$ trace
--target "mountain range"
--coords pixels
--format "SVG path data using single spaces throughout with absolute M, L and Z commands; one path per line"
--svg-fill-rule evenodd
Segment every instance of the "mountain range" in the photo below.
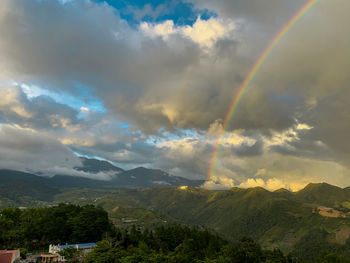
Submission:
M 287 252 L 299 247 L 303 248 L 307 240 L 321 240 L 325 244 L 344 244 L 350 235 L 350 187 L 342 188 L 324 183 L 311 183 L 298 192 L 291 192 L 285 189 L 281 189 L 272 192 L 259 187 L 244 189 L 235 187 L 228 190 L 215 191 L 199 188 L 203 181 L 198 181 L 172 176 L 160 170 L 149 169 L 141 167 L 126 171 L 104 161 L 89 159 L 82 159 L 83 166 L 77 169 L 97 175 L 102 172 L 111 174 L 111 180 L 107 181 L 72 176 L 58 175 L 51 177 L 45 177 L 19 171 L 5 170 L 0 170 L 0 208 L 11 206 L 42 206 L 53 205 L 63 202 L 81 204 L 92 204 L 102 207 L 107 210 L 113 222 L 122 227 L 134 224 L 147 227 L 161 224 L 176 223 L 206 227 L 228 239 L 234 240 L 243 236 L 251 236 L 266 248 L 278 247 Z
M 83 167 L 76 167 L 75 170 L 86 172 L 93 176 L 92 178 L 64 175 L 55 175 L 52 177 L 39 176 L 32 173 L 4 169 L 0 170 L 0 196 L 13 200 L 22 199 L 25 197 L 34 197 L 34 199 L 43 201 L 52 200 L 52 196 L 61 191 L 60 188 L 145 188 L 159 186 L 191 186 L 198 187 L 204 183 L 204 180 L 192 180 L 181 177 L 171 175 L 159 169 L 151 169 L 140 167 L 126 171 L 106 161 L 86 158 L 81 157 Z M 111 180 L 103 180 L 97 177 L 102 174 L 108 174 Z
M 303 247 L 303 240 L 308 240 L 320 235 L 317 239 L 325 244 L 344 244 L 350 234 L 350 188 L 341 188 L 324 183 L 310 184 L 298 192 L 293 192 L 283 189 L 271 192 L 260 187 L 244 189 L 240 188 L 233 188 L 229 190 L 213 191 L 195 187 L 179 187 L 139 189 L 99 190 L 75 190 L 59 195 L 55 202 L 70 202 L 84 204 L 91 203 L 105 208 L 113 219 L 117 221 L 128 215 L 119 212 L 126 207 L 130 217 L 142 225 L 145 219 L 146 211 L 165 214 L 170 218 L 186 224 L 200 226 L 211 229 L 228 239 L 234 240 L 244 236 L 251 236 L 266 248 L 279 248 L 286 252 L 290 252 L 296 247 Z M 132 209 L 143 209 L 145 213 L 134 214 Z

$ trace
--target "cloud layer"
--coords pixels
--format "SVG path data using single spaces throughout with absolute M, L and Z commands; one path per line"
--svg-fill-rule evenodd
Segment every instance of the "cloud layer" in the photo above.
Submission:
M 240 84 L 260 53 L 279 30 L 306 1 L 270 0 L 268 5 L 260 1 L 205 1 L 189 0 L 197 14 L 201 10 L 215 14 L 206 19 L 199 16 L 192 25 L 177 24 L 172 20 L 154 22 L 144 21 L 131 25 L 121 17 L 119 11 L 106 3 L 98 3 L 88 0 L 61 1 L 3 0 L 0 4 L 0 97 L 0 121 L 3 126 L 0 135 L 0 148 L 3 154 L 13 154 L 12 161 L 1 161 L 2 167 L 30 170 L 35 168 L 23 161 L 27 155 L 26 141 L 35 141 L 37 134 L 44 134 L 47 141 L 46 147 L 33 143 L 31 149 L 56 148 L 59 154 L 46 162 L 53 166 L 55 157 L 63 159 L 55 166 L 66 168 L 77 164 L 73 151 L 90 156 L 98 156 L 116 162 L 126 169 L 140 165 L 165 169 L 172 174 L 193 178 L 206 178 L 209 162 L 222 121 Z M 228 129 L 217 164 L 215 175 L 206 186 L 262 186 L 271 190 L 280 187 L 296 190 L 306 183 L 324 181 L 344 186 L 349 184 L 350 146 L 349 87 L 350 35 L 345 31 L 350 18 L 347 13 L 350 3 L 345 0 L 319 2 L 283 39 L 270 56 L 247 91 Z M 67 94 L 87 103 L 80 105 L 59 102 L 52 96 L 28 96 L 31 85 L 59 94 Z M 143 18 L 142 10 L 149 15 L 157 16 L 164 6 L 154 7 L 146 6 L 140 10 L 128 9 L 135 17 Z M 89 107 L 81 87 L 89 91 L 89 96 L 101 102 L 105 110 L 98 112 Z M 5 143 L 11 141 L 11 132 L 22 138 L 15 147 Z M 66 154 L 70 161 L 57 157 Z M 49 168 L 39 165 L 42 171 Z

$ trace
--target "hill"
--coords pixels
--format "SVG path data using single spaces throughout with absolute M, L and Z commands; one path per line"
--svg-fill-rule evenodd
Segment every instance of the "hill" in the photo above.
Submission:
M 61 192 L 58 187 L 52 186 L 49 178 L 42 177 L 27 173 L 23 172 L 8 170 L 0 170 L 0 207 L 25 203 L 30 205 L 36 203 L 36 201 L 52 201 L 55 195 Z
M 81 204 L 92 204 L 102 207 L 107 210 L 114 223 L 121 226 L 127 226 L 135 224 L 141 227 L 151 228 L 169 222 L 174 222 L 192 225 L 203 226 L 217 232 L 229 240 L 236 240 L 242 236 L 251 236 L 266 248 L 278 247 L 285 251 L 292 251 L 294 247 L 303 247 L 299 243 L 305 241 L 309 235 L 314 236 L 319 231 L 323 231 L 324 242 L 344 244 L 350 233 L 350 188 L 344 189 L 324 183 L 318 184 L 310 184 L 298 192 L 294 193 L 284 189 L 271 192 L 259 187 L 246 189 L 234 188 L 224 191 L 213 191 L 195 187 L 177 187 L 181 185 L 190 185 L 193 181 L 178 177 L 171 176 L 160 170 L 140 168 L 127 171 L 119 171 L 109 182 L 69 176 L 56 176 L 52 178 L 47 178 L 20 172 L 5 170 L 0 171 L 1 182 L 0 187 L 0 207 L 11 205 L 38 206 L 56 204 L 62 202 Z
M 181 177 L 171 175 L 159 169 L 151 169 L 140 167 L 126 171 L 108 162 L 94 159 L 81 158 L 84 166 L 75 168 L 78 170 L 88 172 L 96 175 L 96 179 L 92 179 L 81 177 L 65 175 L 56 175 L 50 181 L 55 185 L 62 187 L 93 188 L 144 188 L 162 186 L 183 186 L 181 185 L 199 187 L 204 183 L 204 180 L 192 180 Z M 99 173 L 108 173 L 111 177 L 111 181 L 98 180 Z
M 90 178 L 66 175 L 56 175 L 52 177 L 39 176 L 34 174 L 10 170 L 0 170 L 1 183 L 0 184 L 0 191 L 2 188 L 2 202 L 5 204 L 11 204 L 11 200 L 14 201 L 28 197 L 36 200 L 51 201 L 53 196 L 61 191 L 57 188 L 142 188 L 164 186 L 199 186 L 203 184 L 205 180 L 192 180 L 181 177 L 171 175 L 159 169 L 151 169 L 140 167 L 126 171 L 106 161 L 93 159 L 81 158 L 83 166 L 74 168 L 77 170 L 89 173 L 90 177 L 95 177 L 95 179 Z M 112 180 L 102 180 L 98 178 L 102 174 L 108 174 Z
M 199 186 L 203 184 L 205 180 L 191 180 L 181 177 L 176 176 L 172 176 L 165 172 L 161 170 L 157 169 L 148 169 L 143 167 L 139 167 L 134 169 L 122 172 L 115 177 L 112 181 L 110 185 L 115 187 L 116 186 L 120 186 L 128 188 L 145 188 L 159 186 Z
M 328 206 L 329 205 L 331 206 L 338 202 L 343 202 L 348 200 L 350 196 L 350 191 L 325 183 L 310 183 L 303 189 L 297 192 L 295 196 L 299 200 L 303 202 L 312 203 L 317 203 L 315 204 L 321 203 Z
M 259 187 L 247 189 L 233 188 L 226 191 L 212 191 L 194 187 L 182 188 L 174 187 L 168 188 L 136 189 L 124 189 L 105 191 L 83 190 L 74 193 L 68 192 L 57 196 L 57 201 L 79 202 L 78 196 L 84 196 L 85 202 L 89 202 L 89 196 L 94 198 L 96 204 L 103 206 L 106 210 L 112 213 L 110 207 L 121 205 L 131 208 L 140 208 L 150 211 L 162 213 L 187 224 L 204 226 L 219 233 L 227 239 L 234 240 L 244 236 L 250 236 L 257 240 L 266 248 L 278 247 L 286 251 L 291 251 L 296 244 L 311 231 L 315 229 L 324 229 L 328 234 L 327 239 L 334 243 L 345 242 L 348 235 L 341 240 L 335 238 L 343 233 L 348 233 L 347 229 L 350 229 L 350 219 L 347 215 L 350 211 L 344 204 L 350 201 L 350 197 L 347 190 L 323 184 L 313 184 L 298 192 L 293 193 L 286 190 L 271 192 Z M 339 213 L 346 216 L 335 217 L 327 216 L 319 211 L 320 207 L 330 208 L 333 216 Z M 337 197 L 328 197 L 327 191 L 338 193 Z M 323 196 L 317 197 L 317 191 L 326 192 Z

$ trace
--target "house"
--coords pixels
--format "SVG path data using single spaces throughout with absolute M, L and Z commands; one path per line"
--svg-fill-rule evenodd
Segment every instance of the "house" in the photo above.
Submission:
M 49 247 L 49 253 L 54 255 L 58 255 L 58 261 L 65 261 L 65 260 L 64 256 L 59 255 L 59 252 L 64 250 L 65 249 L 70 247 L 78 250 L 81 251 L 83 256 L 87 254 L 92 251 L 92 250 L 96 245 L 96 243 L 83 243 L 79 244 L 69 244 L 63 245 L 57 244 L 59 245 L 52 245 L 52 243 Z
M 40 257 L 38 259 L 39 262 L 48 263 L 59 262 L 59 258 L 60 256 L 56 254 L 46 253 L 41 253 Z
M 20 261 L 20 251 L 18 250 L 0 250 L 0 263 L 19 263 Z

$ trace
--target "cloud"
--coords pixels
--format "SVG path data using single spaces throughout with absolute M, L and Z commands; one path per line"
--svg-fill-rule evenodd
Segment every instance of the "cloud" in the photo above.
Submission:
M 265 182 L 260 178 L 254 179 L 256 178 L 248 178 L 247 180 L 239 185 L 240 187 L 245 188 L 259 187 L 263 187 L 265 186 Z
M 265 181 L 263 179 L 259 178 L 248 178 L 247 180 L 239 185 L 239 187 L 246 188 L 262 187 L 268 190 L 273 191 L 283 188 L 294 192 L 303 189 L 306 185 L 307 184 L 297 183 L 292 183 L 291 185 L 287 184 L 280 179 L 276 178 L 271 178 Z
M 80 111 L 85 113 L 90 112 L 90 109 L 86 107 L 82 106 L 81 108 L 80 106 Z
M 152 19 L 156 19 L 161 15 L 163 15 L 169 13 L 169 7 L 163 4 L 160 4 L 156 7 L 152 7 L 152 5 L 150 4 L 146 4 L 141 8 L 140 8 L 133 6 L 127 6 L 123 12 L 127 14 L 129 14 L 133 16 L 135 20 L 140 21 L 145 17 L 152 17 Z
M 204 20 L 198 18 L 192 26 L 177 26 L 170 20 L 156 24 L 142 23 L 139 28 L 132 28 L 118 15 L 118 11 L 107 5 L 80 0 L 61 5 L 55 1 L 6 1 L 1 2 L 7 11 L 2 13 L 0 31 L 2 36 L 0 51 L 2 58 L 0 65 L 4 70 L 3 78 L 23 83 L 33 83 L 48 89 L 63 90 L 74 95 L 79 95 L 74 88 L 76 81 L 90 87 L 103 102 L 107 109 L 120 119 L 129 123 L 135 129 L 140 129 L 146 133 L 156 133 L 163 128 L 172 131 L 178 128 L 185 129 L 192 128 L 206 130 L 215 121 L 224 117 L 234 95 L 255 57 L 256 42 L 248 43 L 244 38 L 245 29 L 235 19 L 215 17 Z M 283 101 L 266 101 L 266 92 L 256 88 L 253 94 L 249 92 L 236 115 L 235 122 L 228 128 L 258 129 L 262 128 L 283 129 L 294 123 L 294 112 L 303 102 L 302 100 L 287 104 Z M 55 31 L 55 38 L 47 37 Z M 27 26 L 23 35 L 23 23 Z M 159 38 L 148 37 L 153 34 Z
M 21 99 L 24 99 L 24 94 L 19 89 L 15 88 L 11 88 L 7 87 L 9 88 L 4 88 L 0 89 L 0 96 L 2 99 L 0 103 L 0 109 L 4 114 L 5 115 L 17 115 L 18 117 L 27 119 L 32 117 L 32 115 L 25 107 L 21 102 Z
M 0 136 L 0 150 L 1 156 L 0 167 L 2 168 L 33 172 L 35 173 L 40 172 L 49 172 L 58 167 L 61 167 L 67 169 L 72 169 L 77 166 L 81 166 L 81 163 L 79 159 L 69 148 L 62 145 L 58 141 L 46 134 L 27 129 L 22 129 L 18 127 L 9 125 L 1 125 Z
M 215 176 L 211 178 L 208 180 L 202 185 L 203 188 L 213 190 L 226 190 L 231 188 L 235 186 L 234 181 L 232 178 L 222 177 L 217 177 Z
M 15 85 L 7 85 L 9 86 L 0 87 L 0 97 L 3 98 L 0 103 L 0 116 L 4 123 L 15 123 L 24 127 L 35 129 L 52 129 L 54 130 L 61 129 L 72 132 L 82 129 L 81 124 L 77 117 L 78 112 L 66 105 L 55 102 L 53 99 L 47 96 L 38 96 L 31 99 L 25 94 L 21 88 Z
M 216 140 L 229 107 L 247 73 L 266 46 L 280 29 L 306 1 L 269 0 L 267 4 L 261 0 L 211 1 L 191 0 L 195 8 L 206 9 L 217 14 L 206 20 L 200 17 L 191 25 L 179 25 L 170 20 L 131 26 L 119 16 L 119 11 L 107 4 L 84 0 L 69 1 L 64 4 L 54 1 L 3 0 L 0 4 L 0 57 L 1 82 L 0 121 L 32 134 L 44 134 L 58 141 L 53 146 L 79 152 L 93 156 L 97 155 L 130 167 L 138 165 L 161 168 L 171 173 L 192 178 L 205 178 Z M 350 91 L 348 85 L 350 78 L 348 72 L 350 57 L 349 36 L 341 30 L 349 23 L 348 1 L 337 0 L 337 4 L 331 1 L 321 1 L 301 19 L 280 42 L 268 58 L 245 93 L 227 129 L 217 162 L 214 184 L 226 184 L 224 178 L 232 179 L 235 184 L 260 184 L 259 177 L 264 183 L 264 187 L 271 188 L 284 185 L 293 190 L 309 182 L 325 181 L 344 186 L 349 184 L 350 143 L 348 137 L 350 131 L 349 106 Z M 47 96 L 29 97 L 13 82 L 39 86 L 44 89 L 83 99 L 76 83 L 87 87 L 106 109 L 102 114 L 85 105 L 78 105 L 74 109 Z M 130 11 L 140 18 L 146 14 L 168 12 L 145 6 L 143 10 Z M 10 153 L 12 147 L 5 147 Z M 128 129 L 122 128 L 126 122 Z
M 217 44 L 220 50 L 224 40 L 235 42 L 228 33 L 230 24 L 214 18 L 205 21 L 198 18 L 193 27 L 184 27 L 181 34 L 175 34 L 166 41 L 159 39 L 151 39 L 143 34 L 142 29 L 132 28 L 118 15 L 118 11 L 110 6 L 83 0 L 69 2 L 63 5 L 55 1 L 26 1 L 20 0 L 12 1 L 6 0 L 1 2 L 2 8 L 0 32 L 2 36 L 0 48 L 2 76 L 3 81 L 14 81 L 21 83 L 36 84 L 43 88 L 59 90 L 78 95 L 74 88 L 76 81 L 91 88 L 109 110 L 123 120 L 127 120 L 132 126 L 148 133 L 156 133 L 162 126 L 169 130 L 176 128 L 207 128 L 210 123 L 215 120 L 218 114 L 223 115 L 226 109 L 228 95 L 217 91 L 228 89 L 229 79 L 225 85 L 216 83 L 225 74 L 223 61 L 214 53 L 209 54 L 202 46 Z M 216 107 L 214 111 L 205 108 L 206 101 Z M 215 59 L 217 66 L 214 72 L 211 64 Z M 202 80 L 203 76 L 212 77 L 212 81 Z M 52 31 L 56 33 L 54 38 L 49 37 Z M 220 97 L 213 97 L 212 93 L 218 93 Z M 155 25 L 156 30 L 163 25 Z M 202 96 L 198 96 L 199 88 Z M 209 36 L 204 35 L 211 31 Z M 203 116 L 198 118 L 199 113 Z
M 74 169 L 82 166 L 81 160 L 76 155 L 70 148 L 64 145 L 48 134 L 28 129 L 24 129 L 17 126 L 9 125 L 0 125 L 0 155 L 2 156 L 0 162 L 0 169 L 10 169 L 28 172 L 44 176 L 65 175 L 81 177 L 100 180 L 110 180 L 114 175 L 114 173 L 103 172 L 95 173 L 90 173 Z
M 202 0 L 188 0 L 188 2 L 194 3 L 197 8 L 204 9 L 208 9 L 213 11 L 223 17 L 235 17 L 240 19 L 244 19 L 247 23 L 251 22 L 263 24 L 278 24 L 283 21 L 286 17 L 293 15 L 297 10 L 305 1 L 301 0 L 292 1 L 284 0 L 269 0 L 268 3 L 257 0 L 246 1 L 244 0 L 237 0 L 233 1 L 227 0 L 218 1 Z
M 233 21 L 230 20 L 226 21 L 214 18 L 211 18 L 207 20 L 202 20 L 199 16 L 192 26 L 188 25 L 184 26 L 175 26 L 173 20 L 167 20 L 161 23 L 155 24 L 154 22 L 153 24 L 146 22 L 141 23 L 140 27 L 142 31 L 145 34 L 150 37 L 161 37 L 165 40 L 168 40 L 170 35 L 177 34 L 184 36 L 203 47 L 212 47 L 216 42 L 222 38 L 232 38 L 232 35 L 236 27 Z
M 106 3 L 102 4 L 81 0 L 69 2 L 63 5 L 55 1 L 42 1 L 6 0 L 1 3 L 1 21 L 0 32 L 2 36 L 0 52 L 2 59 L 0 65 L 3 81 L 14 80 L 23 83 L 37 83 L 46 88 L 66 91 L 75 94 L 74 83 L 78 82 L 88 86 L 102 99 L 106 107 L 120 119 L 147 133 L 157 133 L 162 127 L 168 130 L 193 128 L 207 130 L 212 123 L 224 117 L 234 95 L 247 72 L 263 48 L 269 42 L 284 20 L 292 15 L 304 1 L 280 1 L 270 0 L 271 4 L 265 5 L 258 1 L 245 1 L 193 2 L 200 8 L 217 11 L 218 16 L 205 20 L 198 18 L 192 26 L 177 26 L 170 20 L 155 24 L 144 23 L 138 28 L 132 28 L 119 15 L 118 11 Z M 302 20 L 305 30 L 298 25 L 288 34 L 288 39 L 303 39 L 303 43 L 285 40 L 271 57 L 246 94 L 229 129 L 267 129 L 282 130 L 294 125 L 296 115 L 307 119 L 309 102 L 318 100 L 312 90 L 319 94 L 335 78 L 345 81 L 346 75 L 342 76 L 332 57 L 333 52 L 323 52 L 333 45 L 330 39 L 336 39 L 340 49 L 347 52 L 346 39 L 342 40 L 336 30 L 331 31 L 348 18 L 333 5 L 323 3 L 317 6 Z M 333 36 L 325 40 L 323 31 L 318 28 L 321 12 L 326 12 L 328 24 L 326 28 Z M 345 56 L 340 58 L 342 69 L 347 68 Z M 143 32 L 163 36 L 159 38 L 146 37 Z M 321 61 L 326 61 L 334 66 L 319 67 L 327 64 Z M 260 24 L 250 23 L 258 19 Z M 51 32 L 55 32 L 55 38 L 51 38 Z M 320 76 L 316 82 L 314 76 Z

